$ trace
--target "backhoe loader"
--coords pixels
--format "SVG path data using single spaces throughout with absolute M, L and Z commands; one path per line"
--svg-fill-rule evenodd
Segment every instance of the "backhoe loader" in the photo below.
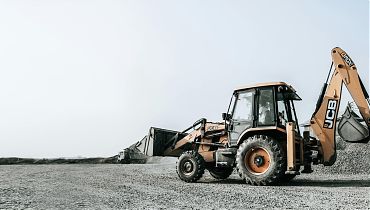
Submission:
M 328 76 L 319 96 L 314 113 L 312 115 L 308 128 L 301 134 L 293 101 L 301 100 L 293 87 L 283 82 L 271 82 L 241 87 L 234 90 L 227 112 L 222 114 L 223 122 L 210 122 L 202 118 L 183 131 L 173 131 L 156 128 L 151 128 L 148 135 L 134 146 L 147 156 L 169 156 L 178 157 L 176 169 L 179 178 L 186 182 L 195 182 L 200 179 L 206 169 L 217 179 L 224 179 L 231 175 L 235 167 L 240 176 L 248 183 L 254 185 L 273 185 L 288 181 L 301 173 L 312 173 L 312 165 L 322 164 L 329 167 L 336 162 L 336 147 L 335 132 L 338 128 L 338 133 L 345 141 L 355 143 L 367 143 L 369 139 L 370 115 L 369 96 L 360 78 L 355 64 L 345 51 L 337 47 L 331 51 L 332 61 Z M 360 123 L 349 105 L 338 123 L 337 119 L 343 84 L 345 85 L 353 98 L 364 121 Z

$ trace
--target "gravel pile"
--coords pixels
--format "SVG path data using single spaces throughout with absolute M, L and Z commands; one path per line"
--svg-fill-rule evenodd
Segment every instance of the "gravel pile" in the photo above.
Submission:
M 12 157 L 8 158 L 0 158 L 0 165 L 7 165 L 28 164 L 100 164 L 111 163 L 109 164 L 117 163 L 117 156 L 111 156 L 113 157 L 103 158 L 57 158 L 49 159 L 45 158 L 41 159 L 25 158 Z
M 318 171 L 319 173 L 342 174 L 370 174 L 370 143 L 364 144 L 347 143 L 344 150 L 337 150 L 337 160 L 333 166 L 327 166 L 327 167 L 319 165 L 318 166 L 314 166 L 314 170 Z

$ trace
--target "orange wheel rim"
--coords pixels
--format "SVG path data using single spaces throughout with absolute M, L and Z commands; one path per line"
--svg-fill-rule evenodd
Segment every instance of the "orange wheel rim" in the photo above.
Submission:
M 270 165 L 270 156 L 268 152 L 263 148 L 254 148 L 250 150 L 249 150 L 245 156 L 244 163 L 245 161 L 245 165 L 248 171 L 254 174 L 262 174 L 266 172 L 269 169 Z

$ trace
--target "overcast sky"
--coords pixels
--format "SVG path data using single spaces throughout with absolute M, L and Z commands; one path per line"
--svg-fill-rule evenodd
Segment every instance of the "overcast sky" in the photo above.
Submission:
M 151 125 L 180 131 L 201 117 L 220 122 L 222 112 L 226 111 L 233 89 L 238 86 L 259 82 L 284 81 L 294 86 L 303 100 L 296 105 L 299 119 L 302 123 L 311 116 L 322 85 L 325 80 L 331 61 L 330 50 L 339 45 L 352 57 L 368 87 L 369 71 L 369 0 L 285 0 L 281 1 L 267 0 L 222 1 L 214 0 L 190 0 L 184 1 L 162 0 L 151 1 L 139 0 L 34 0 L 30 1 L 8 0 L 0 3 L 0 156 L 41 157 L 110 156 L 144 137 Z

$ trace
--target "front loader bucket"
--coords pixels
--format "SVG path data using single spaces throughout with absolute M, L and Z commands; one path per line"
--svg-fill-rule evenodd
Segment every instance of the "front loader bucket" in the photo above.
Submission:
M 146 136 L 134 146 L 142 153 L 147 156 L 171 156 L 167 154 L 166 155 L 165 151 L 172 146 L 173 142 L 182 139 L 182 138 L 187 135 L 178 131 L 174 131 L 165 129 L 151 127 L 149 131 L 149 134 Z
M 367 143 L 369 140 L 369 129 L 359 121 L 362 119 L 353 111 L 350 105 L 348 105 L 345 112 L 342 116 L 338 124 L 338 133 L 339 135 L 344 141 L 354 143 Z

